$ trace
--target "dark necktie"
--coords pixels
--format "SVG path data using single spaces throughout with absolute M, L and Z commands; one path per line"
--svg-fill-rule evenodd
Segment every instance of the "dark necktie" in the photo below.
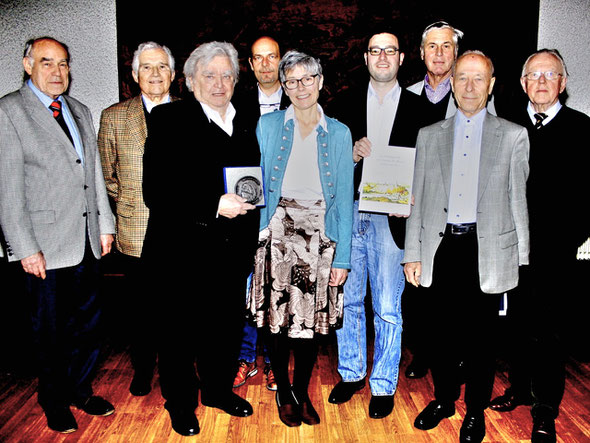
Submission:
M 536 120 L 535 127 L 535 129 L 538 129 L 542 127 L 543 125 L 542 123 L 545 118 L 547 118 L 547 115 L 543 113 L 535 113 L 534 116 Z
M 55 99 L 48 107 L 53 111 L 53 116 L 59 124 L 70 140 L 73 146 L 74 144 L 73 139 L 65 121 L 62 112 L 61 103 Z

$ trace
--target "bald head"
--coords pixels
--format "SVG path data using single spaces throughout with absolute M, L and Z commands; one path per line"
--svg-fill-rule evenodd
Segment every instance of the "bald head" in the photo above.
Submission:
M 249 59 L 250 66 L 258 82 L 261 89 L 269 95 L 277 90 L 280 86 L 278 74 L 278 67 L 280 59 L 280 51 L 278 43 L 270 37 L 264 36 L 256 40 L 251 47 L 251 56 Z

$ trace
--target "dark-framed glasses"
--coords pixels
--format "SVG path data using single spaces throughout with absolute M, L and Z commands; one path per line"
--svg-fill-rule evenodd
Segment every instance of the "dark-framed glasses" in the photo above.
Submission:
M 388 47 L 384 48 L 378 47 L 372 47 L 367 50 L 367 52 L 372 56 L 379 56 L 383 52 L 388 56 L 394 56 L 399 50 L 399 48 L 393 47 Z
M 304 87 L 308 87 L 314 84 L 316 79 L 320 74 L 315 74 L 313 75 L 308 75 L 303 77 L 299 79 L 288 79 L 283 82 L 284 87 L 289 90 L 293 90 L 298 88 L 300 82 Z
M 525 77 L 529 80 L 535 81 L 539 80 L 542 76 L 548 81 L 553 81 L 558 79 L 562 74 L 558 72 L 552 71 L 534 71 L 526 74 L 525 73 Z

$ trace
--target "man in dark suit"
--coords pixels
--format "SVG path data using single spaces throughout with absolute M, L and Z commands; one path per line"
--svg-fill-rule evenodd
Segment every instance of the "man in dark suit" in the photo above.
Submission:
M 528 217 L 525 192 L 528 173 L 529 142 L 526 131 L 523 127 L 491 115 L 485 107 L 495 81 L 491 60 L 479 51 L 468 51 L 458 58 L 452 77 L 453 91 L 459 110 L 453 117 L 420 129 L 416 145 L 416 161 L 413 188 L 415 203 L 407 223 L 404 263 L 404 271 L 410 284 L 424 286 L 430 293 L 430 303 L 434 306 L 433 327 L 434 334 L 430 342 L 431 366 L 435 397 L 415 419 L 414 427 L 424 430 L 434 428 L 445 418 L 455 414 L 455 401 L 460 397 L 461 383 L 457 368 L 460 361 L 465 362 L 465 396 L 466 412 L 460 432 L 460 442 L 480 442 L 485 436 L 484 410 L 489 404 L 495 372 L 494 333 L 497 327 L 500 294 L 517 286 L 519 266 L 528 264 L 529 244 Z
M 181 435 L 194 435 L 200 431 L 195 412 L 200 389 L 202 403 L 207 406 L 219 408 L 232 415 L 243 417 L 253 414 L 251 405 L 232 391 L 245 314 L 245 283 L 251 270 L 258 236 L 259 211 L 244 199 L 224 187 L 224 167 L 260 165 L 260 154 L 253 129 L 230 102 L 239 71 L 237 52 L 228 42 L 211 42 L 200 45 L 192 52 L 184 66 L 184 74 L 194 97 L 155 107 L 149 123 L 143 163 L 143 196 L 150 213 L 142 255 L 147 261 L 153 286 L 160 295 L 158 309 L 161 314 L 160 331 L 162 345 L 159 350 L 159 372 L 161 389 L 174 430 Z M 198 378 L 194 367 L 196 357 Z
M 260 115 L 279 110 L 286 109 L 290 103 L 288 96 L 284 94 L 280 84 L 278 68 L 281 56 L 278 43 L 270 37 L 264 36 L 256 40 L 251 47 L 251 55 L 249 59 L 249 64 L 257 81 L 257 87 L 251 90 L 247 90 L 236 94 L 232 100 L 239 112 L 244 114 L 251 119 L 251 127 L 255 129 Z M 234 388 L 243 385 L 249 377 L 256 375 L 258 371 L 256 367 L 256 352 L 258 335 L 256 326 L 247 321 L 244 326 L 244 333 L 239 358 L 239 367 L 233 384 Z M 265 348 L 264 352 L 266 384 L 267 389 L 275 391 L 277 387 L 272 370 L 270 366 L 270 361 Z
M 579 294 L 570 286 L 565 290 L 557 268 L 572 270 L 576 268 L 576 251 L 590 234 L 588 213 L 582 208 L 589 191 L 586 168 L 590 161 L 586 131 L 590 124 L 590 117 L 562 104 L 559 98 L 566 88 L 568 73 L 564 62 L 557 50 L 542 49 L 531 55 L 523 66 L 521 84 L 530 102 L 520 109 L 514 120 L 527 128 L 531 144 L 530 175 L 527 185 L 527 195 L 530 223 L 531 252 L 529 266 L 521 269 L 519 286 L 509 294 L 507 316 L 509 327 L 507 338 L 512 345 L 509 357 L 509 373 L 511 385 L 503 395 L 492 400 L 490 408 L 497 411 L 509 411 L 522 404 L 532 404 L 533 427 L 531 441 L 536 442 L 556 442 L 556 435 L 554 421 L 558 414 L 565 383 L 565 346 L 562 335 L 567 321 L 571 321 L 571 310 Z M 547 234 L 555 230 L 555 218 L 548 216 L 554 207 L 565 208 L 568 213 L 556 239 Z M 565 150 L 555 149 L 561 146 L 569 148 Z
M 405 230 L 405 218 L 390 217 L 386 214 L 359 212 L 357 193 L 353 226 L 352 253 L 352 268 L 344 288 L 344 312 L 343 327 L 337 331 L 338 347 L 338 370 L 342 379 L 331 392 L 329 402 L 338 404 L 348 401 L 354 393 L 364 386 L 367 373 L 365 307 L 367 276 L 370 282 L 375 328 L 375 349 L 370 384 L 372 395 L 369 407 L 369 415 L 373 418 L 382 418 L 390 414 L 393 408 L 393 398 L 397 385 L 401 346 L 402 321 L 401 312 L 401 296 L 404 286 L 403 268 L 400 264 L 402 258 Z M 395 35 L 385 32 L 371 36 L 364 57 L 370 77 L 369 82 L 360 87 L 353 87 L 337 96 L 329 106 L 327 112 L 349 126 L 354 140 L 353 157 L 355 163 L 355 191 L 359 188 L 363 166 L 363 158 L 369 156 L 372 148 L 386 149 L 390 146 L 414 147 L 418 131 L 420 127 L 419 98 L 414 94 L 402 89 L 397 80 L 398 71 L 403 62 L 404 54 L 400 51 L 398 39 Z
M 156 339 L 153 326 L 156 321 L 155 303 L 152 297 L 159 297 L 146 284 L 147 280 L 141 254 L 149 212 L 143 200 L 142 187 L 142 160 L 147 132 L 147 120 L 155 106 L 175 100 L 170 95 L 170 87 L 175 75 L 173 56 L 168 48 L 153 42 L 144 42 L 139 45 L 133 56 L 132 67 L 133 79 L 138 83 L 141 93 L 137 96 L 113 105 L 102 112 L 98 139 L 98 144 L 107 191 L 116 208 L 116 231 L 115 245 L 120 254 L 126 285 L 121 294 L 124 298 L 131 338 L 130 351 L 134 374 L 129 390 L 133 395 L 140 396 L 147 395 L 151 390 L 151 383 L 156 363 Z
M 9 261 L 20 261 L 26 274 L 27 288 L 31 295 L 34 339 L 37 346 L 39 366 L 38 400 L 45 413 L 49 428 L 63 433 L 74 432 L 78 427 L 70 409 L 71 404 L 92 415 L 108 415 L 114 412 L 113 406 L 101 397 L 94 396 L 91 384 L 99 352 L 98 327 L 100 312 L 98 293 L 98 259 L 110 251 L 114 232 L 114 225 L 103 178 L 91 114 L 86 106 L 65 94 L 69 84 L 69 52 L 65 45 L 49 37 L 43 37 L 27 43 L 22 64 L 29 78 L 20 89 L 0 99 L 0 222 L 6 241 Z

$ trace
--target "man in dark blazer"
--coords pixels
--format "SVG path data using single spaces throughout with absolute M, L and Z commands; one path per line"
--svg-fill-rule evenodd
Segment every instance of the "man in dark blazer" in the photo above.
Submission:
M 492 61 L 479 51 L 468 51 L 458 58 L 452 77 L 452 88 L 459 108 L 455 116 L 421 129 L 416 144 L 416 162 L 413 189 L 415 203 L 407 223 L 404 263 L 404 271 L 409 283 L 424 286 L 430 294 L 429 302 L 434 306 L 433 327 L 434 333 L 430 343 L 431 365 L 435 399 L 415 418 L 414 427 L 424 430 L 434 428 L 446 417 L 454 415 L 456 401 L 460 396 L 461 382 L 457 369 L 460 360 L 465 362 L 465 396 L 466 412 L 460 432 L 460 442 L 480 442 L 485 436 L 484 410 L 489 404 L 495 372 L 494 333 L 497 327 L 500 295 L 518 285 L 518 266 L 528 264 L 529 236 L 526 197 L 529 145 L 526 131 L 523 127 L 491 115 L 485 107 L 494 82 Z
M 357 193 L 353 228 L 352 251 L 352 269 L 344 286 L 344 312 L 343 327 L 337 331 L 338 347 L 338 370 L 342 379 L 331 392 L 329 402 L 338 404 L 348 401 L 354 393 L 364 386 L 367 373 L 365 312 L 364 303 L 368 276 L 370 282 L 375 328 L 375 351 L 370 383 L 372 395 L 369 407 L 369 415 L 373 418 L 382 418 L 390 414 L 393 408 L 393 398 L 397 384 L 401 347 L 402 320 L 401 313 L 401 296 L 404 286 L 403 268 L 400 264 L 402 258 L 405 232 L 405 218 L 358 211 L 358 193 L 363 167 L 363 158 L 370 155 L 372 146 L 389 146 L 414 147 L 421 122 L 419 98 L 414 94 L 402 89 L 397 80 L 397 74 L 405 55 L 400 51 L 397 36 L 386 32 L 371 36 L 364 56 L 370 77 L 369 82 L 339 94 L 327 107 L 327 114 L 336 118 L 349 126 L 354 141 L 353 156 L 355 163 L 354 182 Z
M 286 109 L 290 104 L 289 98 L 283 91 L 279 80 L 278 67 L 281 58 L 279 45 L 272 37 L 262 36 L 251 45 L 251 54 L 248 59 L 249 65 L 256 80 L 256 87 L 252 88 L 242 87 L 237 89 L 232 102 L 237 109 L 245 114 L 255 128 L 261 114 Z
M 240 114 L 250 119 L 248 125 L 255 129 L 260 115 L 279 110 L 286 109 L 290 103 L 288 96 L 284 93 L 279 80 L 278 66 L 281 58 L 279 45 L 272 37 L 262 36 L 251 45 L 251 54 L 248 60 L 251 69 L 257 81 L 257 87 L 252 89 L 246 89 L 236 93 L 232 101 Z M 249 322 L 245 322 L 242 343 L 239 356 L 239 367 L 233 384 L 234 388 L 241 386 L 246 383 L 247 379 L 257 374 L 258 370 L 256 366 L 256 354 L 258 334 L 256 326 Z M 277 387 L 266 350 L 264 347 L 265 372 L 267 389 L 275 391 Z
M 167 47 L 154 42 L 145 42 L 140 44 L 134 54 L 132 62 L 132 75 L 141 90 L 139 95 L 111 106 L 102 112 L 98 137 L 98 144 L 107 191 L 116 209 L 116 232 L 115 245 L 120 256 L 126 284 L 121 294 L 125 299 L 122 304 L 125 308 L 130 334 L 130 353 L 134 374 L 129 389 L 132 395 L 140 396 L 147 395 L 151 390 L 151 383 L 156 363 L 156 337 L 153 326 L 156 321 L 153 297 L 159 296 L 146 285 L 145 267 L 140 257 L 148 221 L 149 211 L 143 200 L 142 187 L 142 161 L 147 130 L 147 120 L 155 106 L 175 100 L 170 94 L 170 87 L 175 75 L 173 56 Z
M 236 193 L 224 188 L 224 167 L 255 166 L 260 165 L 260 154 L 253 129 L 230 102 L 239 71 L 237 52 L 228 42 L 211 42 L 200 45 L 192 52 L 184 66 L 184 74 L 193 97 L 156 107 L 149 123 L 143 163 L 143 196 L 150 213 L 142 255 L 147 261 L 153 287 L 160 294 L 159 301 L 161 345 L 159 352 L 159 371 L 161 391 L 175 431 L 182 435 L 195 435 L 200 429 L 194 411 L 198 404 L 198 390 L 203 405 L 219 408 L 232 415 L 243 417 L 253 414 L 251 405 L 232 391 L 246 310 L 244 296 L 247 278 L 251 271 L 258 237 L 259 211 Z M 198 379 L 194 366 L 196 357 Z
M 69 84 L 69 53 L 65 45 L 51 38 L 46 37 L 27 42 L 23 64 L 29 78 L 20 89 L 0 99 L 0 222 L 6 241 L 9 261 L 20 261 L 26 274 L 27 286 L 31 296 L 34 338 L 38 353 L 39 369 L 38 401 L 44 410 L 50 429 L 66 433 L 77 429 L 76 421 L 70 410 L 72 404 L 92 415 L 108 415 L 115 411 L 113 406 L 101 397 L 93 396 L 91 384 L 99 352 L 98 327 L 100 316 L 98 293 L 98 259 L 110 251 L 114 232 L 114 225 L 103 178 L 91 114 L 88 108 L 65 93 Z
M 567 346 L 563 341 L 564 326 L 573 320 L 571 313 L 577 304 L 576 299 L 584 295 L 576 290 L 575 283 L 565 288 L 558 269 L 576 269 L 576 250 L 590 235 L 588 211 L 583 208 L 588 196 L 587 167 L 590 162 L 590 151 L 587 140 L 587 129 L 590 125 L 590 117 L 562 104 L 559 97 L 565 91 L 568 75 L 565 63 L 557 50 L 543 49 L 531 55 L 523 66 L 521 84 L 529 100 L 528 105 L 521 107 L 514 120 L 527 128 L 531 145 L 530 172 L 527 188 L 531 246 L 530 265 L 521 269 L 519 286 L 508 294 L 507 318 L 509 327 L 507 334 L 509 354 L 509 376 L 511 384 L 504 394 L 492 400 L 490 408 L 497 411 L 509 411 L 522 404 L 532 404 L 533 427 L 531 441 L 536 442 L 556 442 L 556 434 L 554 421 L 558 414 L 565 383 L 565 350 Z M 555 229 L 556 218 L 547 215 L 562 207 L 568 214 L 563 219 L 564 225 L 557 236 L 547 235 Z

